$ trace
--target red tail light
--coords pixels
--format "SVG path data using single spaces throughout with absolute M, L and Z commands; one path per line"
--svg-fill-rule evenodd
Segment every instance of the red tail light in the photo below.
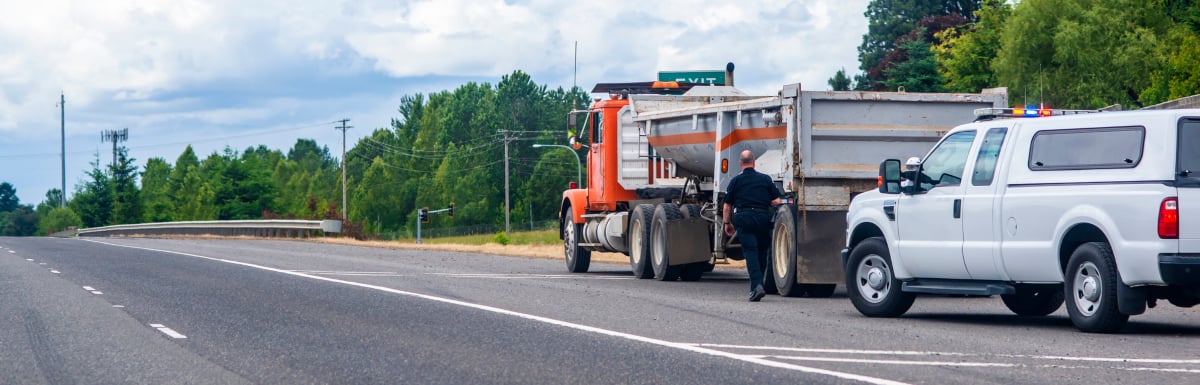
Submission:
M 1163 200 L 1160 206 L 1158 218 L 1158 234 L 1161 239 L 1178 239 L 1179 232 L 1178 197 L 1168 197 Z
M 569 182 L 569 189 L 577 189 L 578 187 L 578 183 L 576 182 Z

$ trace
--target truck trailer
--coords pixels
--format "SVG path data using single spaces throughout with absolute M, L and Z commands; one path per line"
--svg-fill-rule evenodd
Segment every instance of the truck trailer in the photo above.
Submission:
M 878 159 L 925 152 L 952 127 L 974 120 L 974 109 L 1006 107 L 1007 89 L 989 89 L 977 94 L 838 91 L 807 91 L 798 84 L 786 84 L 774 95 L 752 97 L 733 87 L 667 82 L 598 84 L 591 92 L 608 96 L 596 99 L 587 110 L 572 111 L 567 117 L 571 143 L 576 149 L 587 148 L 587 184 L 563 192 L 559 214 L 565 259 L 569 272 L 587 272 L 592 251 L 628 254 L 633 275 L 641 279 L 695 281 L 717 264 L 742 259 L 739 244 L 723 232 L 722 204 L 727 183 L 739 172 L 738 155 L 747 148 L 757 156 L 756 170 L 770 176 L 784 194 L 784 204 L 776 208 L 765 283 L 768 291 L 787 296 L 829 297 L 844 277 L 840 251 L 845 244 L 846 212 L 853 195 L 878 187 Z

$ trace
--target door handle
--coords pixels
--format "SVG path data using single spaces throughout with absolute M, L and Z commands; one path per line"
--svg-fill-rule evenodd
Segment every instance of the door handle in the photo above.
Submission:
M 961 218 L 961 199 L 957 198 L 953 201 L 953 218 Z

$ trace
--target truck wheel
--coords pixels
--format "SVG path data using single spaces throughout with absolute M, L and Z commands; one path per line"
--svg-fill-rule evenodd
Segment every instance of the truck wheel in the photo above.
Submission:
M 702 211 L 700 206 L 696 204 L 684 204 L 680 206 L 680 210 L 684 218 L 702 218 Z
M 793 215 L 789 207 L 782 205 L 777 208 L 774 227 L 772 232 L 771 259 L 767 261 L 772 266 L 768 270 L 772 271 L 771 278 L 779 294 L 786 297 L 798 297 L 804 293 L 802 286 L 797 283 L 797 271 L 796 238 L 797 234 Z
M 1015 294 L 1009 295 L 1001 295 L 1002 300 L 1006 307 L 1016 314 L 1022 316 L 1044 316 L 1053 313 L 1064 303 L 1064 291 L 1062 287 L 1057 285 L 1017 285 Z
M 1076 327 L 1085 332 L 1096 332 L 1105 333 L 1119 331 L 1126 323 L 1129 316 L 1119 312 L 1116 294 L 1119 280 L 1113 259 L 1111 247 L 1105 242 L 1088 242 L 1077 247 L 1071 256 L 1067 265 L 1064 295 L 1068 304 L 1067 309 L 1071 320 Z
M 679 278 L 683 266 L 669 266 L 669 252 L 667 242 L 667 227 L 672 220 L 683 219 L 678 207 L 671 203 L 658 204 L 654 211 L 653 220 L 650 233 L 651 245 L 650 253 L 655 277 L 662 281 L 673 281 Z
M 564 218 L 563 234 L 564 244 L 564 253 L 568 271 L 572 273 L 582 273 L 587 272 L 590 264 L 591 251 L 580 247 L 579 245 L 582 234 L 583 225 L 574 223 L 570 218 Z M 569 205 L 566 212 L 570 215 L 571 209 Z
M 630 216 L 630 225 L 628 233 L 629 241 L 629 252 L 631 268 L 635 278 L 642 279 L 654 278 L 654 272 L 649 262 L 650 242 L 650 233 L 652 218 L 654 211 L 654 205 L 645 204 L 635 206 Z
M 900 282 L 895 277 L 892 267 L 888 248 L 882 237 L 873 237 L 862 241 L 853 248 L 847 265 L 846 276 L 847 291 L 852 303 L 859 312 L 869 317 L 896 317 L 905 313 L 912 305 L 915 299 L 915 294 L 902 292 Z

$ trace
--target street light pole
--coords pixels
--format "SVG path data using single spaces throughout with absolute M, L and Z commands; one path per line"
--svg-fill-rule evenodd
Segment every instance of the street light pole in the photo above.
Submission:
M 582 163 L 581 159 L 579 155 L 572 147 L 564 145 L 546 144 L 533 144 L 532 147 L 534 148 L 549 147 L 557 147 L 564 148 L 570 151 L 577 159 L 577 183 L 579 188 L 583 188 L 582 179 Z

